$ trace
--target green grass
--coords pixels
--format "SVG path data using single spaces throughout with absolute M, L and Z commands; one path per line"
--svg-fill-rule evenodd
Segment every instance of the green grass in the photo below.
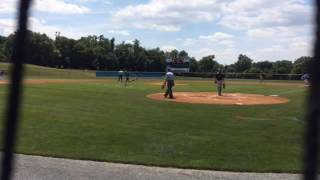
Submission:
M 158 87 L 147 85 L 142 82 L 132 84 L 129 88 L 125 88 L 115 83 L 104 83 L 30 85 L 25 90 L 24 108 L 18 152 L 22 153 L 81 159 L 87 159 L 164 166 L 172 166 L 186 168 L 191 168 L 242 171 L 275 172 L 297 172 L 301 170 L 301 140 L 303 127 L 301 123 L 291 120 L 291 116 L 302 120 L 304 89 L 295 89 L 283 87 L 276 88 L 265 85 L 230 85 L 226 91 L 231 92 L 255 93 L 270 94 L 279 94 L 292 100 L 289 104 L 282 105 L 245 107 L 233 106 L 195 105 L 153 101 L 145 98 L 147 94 L 158 91 Z M 212 91 L 213 87 L 204 82 L 194 82 L 190 81 L 188 86 L 181 86 L 176 90 L 185 91 Z M 237 119 L 237 116 L 248 117 L 271 118 L 271 121 L 260 121 Z M 5 94 L 2 86 L 1 97 Z
M 306 91 L 304 87 L 288 85 L 279 86 L 263 84 L 228 84 L 226 92 L 254 93 L 267 95 L 278 94 L 291 100 L 288 104 L 277 105 L 245 106 L 199 105 L 157 101 L 145 98 L 148 93 L 161 92 L 160 87 L 147 84 L 150 80 L 140 80 L 125 88 L 114 81 L 107 80 L 103 82 L 99 82 L 71 84 L 49 84 L 27 85 L 24 91 L 22 121 L 17 152 L 19 153 L 78 159 L 88 159 L 92 160 L 187 168 L 238 171 L 271 172 L 302 172 L 302 139 L 304 124 L 303 120 L 304 100 Z M 175 91 L 216 91 L 213 82 L 205 81 L 190 81 L 179 81 L 188 85 L 176 87 Z M 4 111 L 5 103 L 6 87 L 0 85 L 1 110 Z M 266 118 L 270 120 L 255 120 L 251 118 Z
M 40 66 L 27 64 L 26 66 L 25 64 L 25 69 L 26 77 L 29 78 L 66 78 L 70 79 L 71 78 L 94 78 L 95 76 L 95 71 L 79 70 L 61 69 L 51 68 Z M 10 68 L 11 64 L 9 63 L 0 63 L 0 69 L 3 70 L 10 71 Z

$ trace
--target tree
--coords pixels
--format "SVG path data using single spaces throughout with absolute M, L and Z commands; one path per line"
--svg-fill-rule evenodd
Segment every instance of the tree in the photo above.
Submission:
M 178 56 L 182 58 L 188 58 L 188 53 L 186 51 L 182 50 L 183 51 L 180 51 Z
M 205 57 L 204 57 L 200 60 L 198 64 L 199 68 L 199 71 L 202 72 L 214 72 L 218 71 L 218 70 L 220 66 L 218 62 L 214 61 L 215 56 L 214 55 L 210 55 Z
M 119 44 L 115 44 L 115 38 L 109 39 L 102 35 L 82 37 L 78 40 L 65 37 L 59 35 L 53 40 L 45 34 L 36 33 L 29 31 L 27 33 L 27 43 L 28 50 L 25 55 L 26 63 L 52 67 L 81 69 L 118 70 L 121 68 L 125 68 L 129 70 L 146 71 L 165 71 L 166 67 L 166 58 L 171 58 L 174 60 L 178 60 L 177 65 L 186 65 L 185 60 L 189 60 L 190 72 L 214 72 L 220 69 L 225 69 L 226 72 L 239 72 L 241 73 L 246 72 L 261 73 L 261 72 L 282 74 L 295 73 L 301 74 L 307 72 L 308 67 L 312 59 L 311 57 L 300 57 L 293 63 L 286 60 L 278 61 L 274 63 L 267 61 L 253 63 L 252 59 L 245 55 L 240 54 L 237 62 L 225 67 L 217 62 L 214 55 L 203 57 L 199 62 L 194 58 L 189 57 L 188 52 L 184 51 L 173 50 L 170 52 L 164 52 L 158 48 L 148 49 L 141 46 L 139 40 L 135 40 L 131 43 L 123 42 Z M 0 36 L 0 62 L 8 61 L 11 55 L 15 34 L 12 34 L 7 37 Z
M 225 66 L 225 71 L 228 73 L 235 73 L 236 72 L 236 68 L 235 64 L 233 64 Z
M 103 36 L 104 35 L 100 35 L 98 39 L 97 45 L 94 47 L 98 47 L 98 46 L 102 48 L 103 48 L 104 52 L 107 53 L 113 51 L 112 48 L 113 50 L 112 44 L 111 46 L 111 41 Z
M 264 73 L 267 71 L 264 71 L 259 68 L 255 66 L 253 66 L 248 70 L 244 72 L 249 73 L 253 73 L 258 74 L 263 72 Z
M 73 56 L 70 60 L 72 61 L 70 63 L 73 68 L 82 69 L 95 69 L 96 60 L 95 51 L 92 47 L 88 47 L 84 41 L 79 41 L 75 44 L 74 49 Z
M 25 53 L 25 57 L 26 63 L 44 66 L 55 67 L 56 65 L 56 60 L 58 55 L 53 40 L 49 38 L 46 34 L 35 33 L 28 30 L 27 35 L 26 44 L 27 50 Z M 13 34 L 8 37 L 5 47 L 5 52 L 7 57 L 11 57 L 13 45 L 13 42 L 16 35 L 14 34 Z
M 177 59 L 179 56 L 179 51 L 175 49 L 176 50 L 172 50 L 170 53 L 170 57 L 173 59 Z
M 142 51 L 143 49 L 140 45 L 140 41 L 136 39 L 136 40 L 133 41 L 133 47 L 134 53 L 138 54 L 138 53 Z
M 248 56 L 240 54 L 238 58 L 238 61 L 235 63 L 236 71 L 241 73 L 247 71 L 251 68 L 253 60 L 248 57 Z
M 5 42 L 7 38 L 5 37 L 0 35 L 0 45 L 4 45 Z
M 112 38 L 110 41 L 110 46 L 112 53 L 114 51 L 115 47 L 115 38 Z
M 308 72 L 310 64 L 311 64 L 313 58 L 308 56 L 305 56 L 301 57 L 295 60 L 293 66 L 292 73 L 295 74 L 303 74 Z
M 293 67 L 293 63 L 291 61 L 285 60 L 281 60 L 283 61 L 277 61 L 273 63 L 273 73 L 278 74 L 288 74 L 292 71 Z
M 74 47 L 76 43 L 76 41 L 72 39 L 65 37 L 60 36 L 56 38 L 55 43 L 56 48 L 58 52 L 57 66 L 63 68 L 68 68 L 75 67 L 75 66 L 70 64 L 74 55 Z
M 0 36 L 0 62 L 2 62 L 6 61 L 7 58 L 6 58 L 4 49 L 6 40 L 6 37 Z
M 268 61 L 260 61 L 262 62 L 253 63 L 252 66 L 256 68 L 262 72 L 268 72 L 272 70 L 273 63 Z
M 190 64 L 190 72 L 197 72 L 199 69 L 197 60 L 195 58 L 191 58 L 189 62 Z
M 128 69 L 134 67 L 135 65 L 135 57 L 133 45 L 128 43 L 122 42 L 122 43 L 116 46 L 115 51 L 116 56 L 118 57 L 119 65 L 120 68 L 124 68 Z
M 94 62 L 95 66 L 96 64 L 96 69 L 101 70 L 117 70 L 119 69 L 118 64 L 118 60 L 114 53 L 110 52 L 106 54 L 100 53 L 102 54 L 97 54 L 96 58 Z
M 149 71 L 156 72 L 160 72 L 165 71 L 166 65 L 166 60 L 165 53 L 158 48 L 153 49 L 147 50 L 146 49 L 146 54 L 147 60 L 145 64 L 145 69 Z

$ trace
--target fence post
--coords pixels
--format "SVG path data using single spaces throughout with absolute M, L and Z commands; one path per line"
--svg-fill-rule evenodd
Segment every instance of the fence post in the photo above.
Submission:
M 23 74 L 23 60 L 24 56 L 25 44 L 27 34 L 27 30 L 28 14 L 31 2 L 31 0 L 20 0 L 19 9 L 19 14 L 18 29 L 15 37 L 13 51 L 11 59 L 13 64 L 11 74 L 11 84 L 9 90 L 9 95 L 7 101 L 6 119 L 5 126 L 4 145 L 4 149 L 2 163 L 1 180 L 10 180 L 12 172 L 13 166 L 14 154 L 16 140 L 17 136 L 17 132 L 19 121 L 19 112 L 21 101 L 22 84 Z

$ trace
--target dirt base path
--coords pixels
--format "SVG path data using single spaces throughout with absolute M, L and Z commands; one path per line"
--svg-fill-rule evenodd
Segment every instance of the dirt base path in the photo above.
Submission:
M 25 84 L 47 84 L 64 83 L 84 83 L 101 82 L 107 82 L 112 80 L 104 79 L 27 79 L 22 82 Z M 9 84 L 9 81 L 5 80 L 0 80 L 0 84 Z
M 224 93 L 223 96 L 219 96 L 215 93 L 205 92 L 176 92 L 175 94 L 174 92 L 175 99 L 168 99 L 164 98 L 163 93 L 157 93 L 148 95 L 147 97 L 155 100 L 168 101 L 172 101 L 181 103 L 204 104 L 210 104 L 233 105 L 260 105 L 279 104 L 288 103 L 289 101 L 290 100 L 282 97 L 278 97 L 277 95 L 264 96 L 266 95 L 251 94 L 231 93 Z

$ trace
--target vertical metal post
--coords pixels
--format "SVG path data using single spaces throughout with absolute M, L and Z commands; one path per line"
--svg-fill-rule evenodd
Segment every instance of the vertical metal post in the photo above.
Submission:
M 31 0 L 20 0 L 19 9 L 18 29 L 15 37 L 12 58 L 11 57 L 12 63 L 11 84 L 9 90 L 9 95 L 7 100 L 7 104 L 6 119 L 5 124 L 4 149 L 2 163 L 1 180 L 10 180 L 12 172 L 13 167 L 14 153 L 19 121 L 22 87 L 23 73 L 23 61 L 25 49 L 25 43 L 27 34 L 27 30 L 28 14 L 31 2 Z
M 316 0 L 315 3 L 317 8 L 316 21 L 317 27 L 315 32 L 316 40 L 314 51 L 314 58 L 312 63 L 310 67 L 311 79 L 311 86 L 309 95 L 308 99 L 307 116 L 306 139 L 305 150 L 305 159 L 304 180 L 316 180 L 317 178 L 319 154 L 319 131 L 320 109 L 320 1 Z

